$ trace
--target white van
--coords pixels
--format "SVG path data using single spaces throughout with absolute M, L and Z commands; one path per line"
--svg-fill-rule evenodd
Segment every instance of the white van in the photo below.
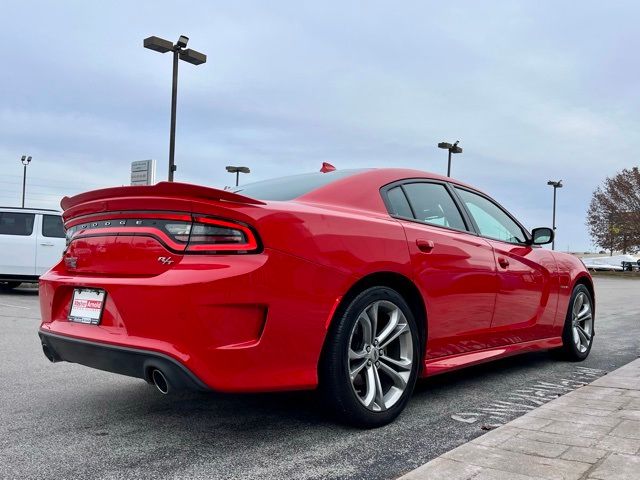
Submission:
M 39 277 L 59 261 L 65 248 L 65 233 L 60 212 L 54 210 L 23 208 L 0 207 L 0 288 L 9 289 L 15 288 L 23 282 L 36 282 Z

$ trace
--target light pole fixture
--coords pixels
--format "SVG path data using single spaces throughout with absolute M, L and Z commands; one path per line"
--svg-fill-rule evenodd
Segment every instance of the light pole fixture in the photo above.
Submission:
M 448 150 L 448 160 L 447 177 L 451 177 L 451 158 L 452 154 L 456 154 L 464 152 L 462 148 L 458 146 L 459 140 L 453 144 L 446 142 L 441 142 L 437 144 L 439 148 Z
M 239 186 L 239 175 L 240 173 L 244 173 L 246 174 L 250 173 L 250 169 L 248 167 L 244 166 L 226 166 L 226 171 L 230 173 L 235 173 L 236 175 L 236 184 L 235 182 L 236 187 Z
M 206 55 L 191 49 L 186 48 L 189 38 L 183 35 L 181 35 L 175 44 L 167 40 L 153 36 L 144 39 L 143 46 L 151 50 L 161 53 L 173 52 L 173 73 L 172 88 L 171 111 L 170 141 L 169 152 L 169 164 L 168 181 L 172 182 L 176 168 L 175 163 L 175 141 L 176 119 L 177 93 L 178 71 L 178 61 L 179 59 L 195 65 L 199 65 L 206 62 Z
M 26 207 L 25 206 L 25 202 L 26 182 L 26 177 L 27 167 L 30 163 L 32 159 L 32 157 L 23 155 L 21 158 L 21 162 L 23 165 L 23 176 L 22 197 L 22 208 Z
M 556 181 L 549 180 L 546 184 L 553 187 L 553 222 L 552 226 L 554 233 L 554 238 L 552 242 L 552 250 L 555 250 L 555 241 L 556 219 L 556 195 L 557 189 L 563 187 L 562 180 Z

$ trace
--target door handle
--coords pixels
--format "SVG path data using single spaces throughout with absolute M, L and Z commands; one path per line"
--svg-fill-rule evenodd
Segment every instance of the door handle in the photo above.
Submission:
M 433 241 L 429 240 L 416 239 L 416 244 L 418 248 L 421 252 L 428 253 L 429 253 L 434 249 L 435 245 Z
M 42 246 L 54 246 L 54 244 L 52 243 L 48 243 L 44 242 L 39 244 Z
M 499 256 L 497 260 L 499 264 L 502 268 L 506 268 L 509 266 L 509 262 L 507 258 L 500 256 Z

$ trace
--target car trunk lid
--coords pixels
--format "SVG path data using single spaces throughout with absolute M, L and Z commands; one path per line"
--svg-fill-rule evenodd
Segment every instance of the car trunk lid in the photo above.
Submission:
M 62 201 L 68 246 L 64 256 L 64 264 L 68 272 L 76 275 L 137 276 L 157 275 L 177 266 L 185 255 L 210 254 L 244 254 L 258 252 L 261 247 L 257 234 L 249 223 L 252 217 L 242 212 L 242 207 L 264 205 L 263 202 L 222 190 L 186 184 L 163 182 L 154 186 L 110 188 L 88 192 L 72 197 L 65 197 Z

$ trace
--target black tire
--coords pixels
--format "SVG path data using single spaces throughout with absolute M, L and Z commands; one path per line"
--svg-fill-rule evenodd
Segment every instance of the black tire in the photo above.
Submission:
M 13 281 L 4 281 L 0 282 L 0 290 L 11 290 L 16 288 L 21 285 L 21 282 Z
M 573 290 L 569 304 L 562 335 L 563 345 L 560 351 L 562 357 L 567 360 L 572 361 L 582 361 L 587 358 L 593 345 L 595 318 L 595 312 L 593 308 L 593 298 L 588 288 L 582 284 L 578 284 Z M 577 323 L 583 327 L 581 327 L 582 332 L 574 333 L 574 308 L 581 298 L 589 302 L 590 322 L 589 326 L 583 321 Z M 575 335 L 580 341 L 582 346 L 578 346 Z
M 413 392 L 422 358 L 419 333 L 413 313 L 404 298 L 393 289 L 385 287 L 372 287 L 363 291 L 337 312 L 327 338 L 319 370 L 320 380 L 320 387 L 328 405 L 342 422 L 363 428 L 379 427 L 391 422 L 403 411 Z M 367 310 L 375 307 L 379 320 L 374 339 L 384 331 L 384 325 L 390 325 L 391 312 L 395 311 L 391 305 L 397 307 L 404 316 L 398 321 L 398 326 L 387 335 L 387 340 L 374 340 L 375 347 L 368 351 L 365 344 L 358 348 L 366 357 L 349 360 L 349 353 L 354 351 L 351 346 L 356 334 L 362 327 L 359 318 Z M 378 380 L 374 383 L 381 388 L 375 390 L 375 400 L 368 408 L 364 403 L 367 399 L 362 399 L 350 377 L 350 362 L 359 362 L 364 359 L 367 366 L 361 367 L 362 379 L 356 378 L 355 382 L 361 381 L 363 391 L 369 392 L 372 377 Z M 402 371 L 403 380 L 399 385 L 406 381 L 404 389 L 398 387 L 388 372 L 389 364 Z M 395 361 L 408 362 L 401 368 L 388 362 L 395 357 Z M 402 332 L 391 343 L 385 344 L 397 332 Z M 384 405 L 380 411 L 373 411 L 380 403 Z M 375 367 L 374 377 L 368 375 Z M 385 397 L 390 394 L 387 408 Z M 385 319 L 385 307 L 389 313 Z M 365 337 L 364 330 L 361 338 Z

